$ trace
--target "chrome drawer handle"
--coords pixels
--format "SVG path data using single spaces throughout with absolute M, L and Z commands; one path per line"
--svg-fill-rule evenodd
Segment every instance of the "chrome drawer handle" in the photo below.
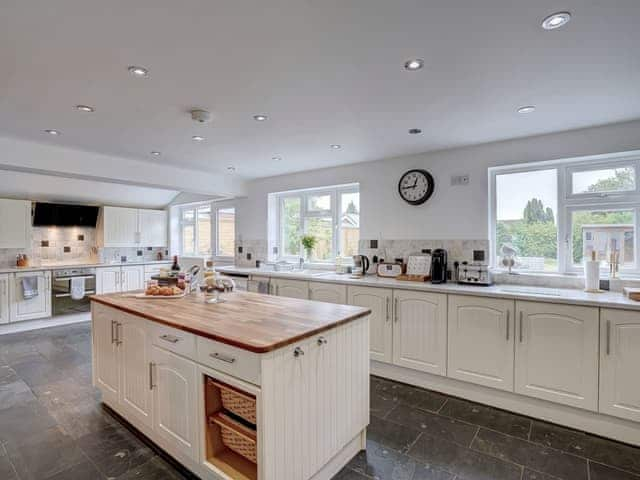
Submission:
M 181 339 L 177 337 L 169 334 L 165 334 L 158 337 L 162 340 L 175 344 L 179 342 L 180 340 Z
M 328 343 L 327 339 L 324 337 L 322 336 L 318 338 L 317 343 L 320 346 L 324 345 Z
M 294 351 L 294 357 L 304 356 L 304 352 L 301 347 L 296 347 Z
M 235 358 L 223 355 L 216 352 L 209 355 L 211 358 L 225 362 L 231 364 L 235 362 Z

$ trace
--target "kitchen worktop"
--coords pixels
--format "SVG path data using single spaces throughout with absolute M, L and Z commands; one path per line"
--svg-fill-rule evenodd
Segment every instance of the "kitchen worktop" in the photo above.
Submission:
M 619 292 L 588 293 L 578 289 L 569 289 L 538 287 L 507 284 L 498 284 L 490 286 L 463 285 L 454 283 L 438 284 L 395 280 L 391 278 L 383 278 L 371 273 L 361 278 L 351 278 L 349 274 L 339 274 L 329 271 L 317 271 L 313 273 L 296 271 L 284 272 L 266 271 L 262 269 L 229 266 L 215 268 L 221 273 L 241 275 L 253 275 L 276 278 L 374 287 L 424 291 L 428 292 L 482 296 L 506 299 L 540 301 L 551 303 L 569 304 L 613 308 L 631 310 L 640 310 L 640 302 L 631 300 Z
M 151 260 L 149 261 L 142 261 L 120 262 L 116 263 L 106 262 L 102 263 L 98 262 L 64 263 L 57 263 L 53 264 L 23 267 L 0 267 L 0 273 L 31 272 L 65 269 L 68 268 L 84 268 L 95 267 L 93 268 L 106 267 L 133 266 L 140 265 L 165 264 L 170 264 L 171 260 Z
M 370 310 L 356 306 L 338 305 L 312 301 L 269 296 L 245 292 L 235 292 L 222 295 L 226 302 L 217 304 L 205 304 L 201 294 L 192 294 L 179 299 L 141 299 L 125 294 L 93 295 L 91 300 L 137 316 L 257 353 L 265 353 L 369 314 Z

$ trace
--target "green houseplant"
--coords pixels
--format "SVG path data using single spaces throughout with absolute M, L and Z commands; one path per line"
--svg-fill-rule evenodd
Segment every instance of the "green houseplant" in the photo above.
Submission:
M 305 235 L 301 237 L 301 243 L 304 249 L 305 249 L 307 260 L 311 259 L 312 252 L 317 242 L 317 238 L 315 236 L 311 235 Z

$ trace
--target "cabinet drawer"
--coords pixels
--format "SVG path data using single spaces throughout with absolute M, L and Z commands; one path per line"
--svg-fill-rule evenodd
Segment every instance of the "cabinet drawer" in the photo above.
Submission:
M 195 360 L 197 348 L 196 345 L 196 336 L 190 333 L 157 323 L 151 321 L 152 343 L 157 346 L 188 358 Z
M 226 344 L 201 337 L 197 337 L 198 362 L 217 370 L 228 374 L 256 385 L 260 385 L 260 355 L 237 348 Z

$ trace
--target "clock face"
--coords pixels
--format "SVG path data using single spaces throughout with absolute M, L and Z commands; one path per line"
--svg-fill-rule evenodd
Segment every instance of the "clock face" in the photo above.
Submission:
M 399 194 L 405 201 L 412 205 L 419 205 L 427 201 L 433 193 L 434 187 L 434 180 L 431 174 L 425 170 L 415 169 L 406 172 L 401 178 L 398 185 Z

